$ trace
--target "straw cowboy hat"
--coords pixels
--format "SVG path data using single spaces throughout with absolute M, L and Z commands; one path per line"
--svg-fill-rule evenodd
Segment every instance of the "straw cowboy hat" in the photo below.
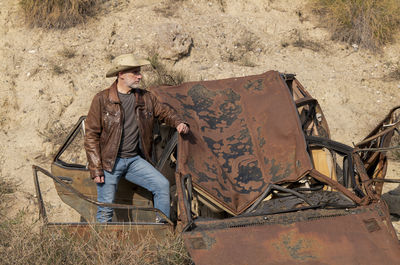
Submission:
M 117 56 L 112 62 L 112 66 L 106 74 L 107 79 L 109 77 L 117 76 L 119 72 L 137 67 L 146 66 L 144 65 L 149 65 L 150 63 L 148 60 L 142 59 L 136 57 L 132 54 L 122 54 L 124 55 Z

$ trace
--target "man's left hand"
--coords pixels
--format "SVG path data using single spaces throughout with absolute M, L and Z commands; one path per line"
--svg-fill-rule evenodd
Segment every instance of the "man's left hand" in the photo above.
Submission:
M 178 132 L 178 133 L 183 134 L 187 134 L 189 131 L 189 127 L 184 123 L 180 123 L 176 128 Z

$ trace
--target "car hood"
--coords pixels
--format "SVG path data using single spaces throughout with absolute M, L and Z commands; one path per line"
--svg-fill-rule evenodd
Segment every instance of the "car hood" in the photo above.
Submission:
M 178 166 L 177 171 L 184 176 L 190 176 L 195 188 L 210 198 L 221 207 L 234 215 L 240 214 L 250 206 L 266 189 L 269 184 L 296 181 L 305 175 L 313 167 L 306 149 L 306 144 L 293 98 L 285 81 L 278 71 L 270 71 L 263 74 L 222 80 L 191 82 L 176 86 L 167 86 L 152 88 L 151 91 L 162 101 L 178 111 L 190 126 L 190 134 L 180 137 L 178 147 Z

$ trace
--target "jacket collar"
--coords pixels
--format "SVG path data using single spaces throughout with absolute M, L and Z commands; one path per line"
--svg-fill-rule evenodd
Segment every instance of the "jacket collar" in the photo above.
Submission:
M 109 91 L 109 100 L 114 103 L 121 103 L 121 102 L 118 96 L 117 85 L 117 80 L 115 80 L 115 82 L 110 86 Z
M 120 104 L 121 102 L 118 96 L 117 84 L 118 80 L 118 79 L 114 81 L 114 83 L 110 86 L 109 91 L 109 98 L 110 102 Z M 136 106 L 144 106 L 144 101 L 142 95 L 143 93 L 144 92 L 139 89 L 134 89 L 133 91 L 135 95 L 136 101 L 135 100 Z

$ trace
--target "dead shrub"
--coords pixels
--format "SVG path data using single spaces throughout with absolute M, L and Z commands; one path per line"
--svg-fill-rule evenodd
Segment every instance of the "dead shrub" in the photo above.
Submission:
M 400 62 L 396 64 L 395 64 L 392 69 L 392 70 L 389 74 L 389 76 L 388 74 L 389 79 L 394 80 L 400 80 Z
M 293 29 L 288 36 L 281 40 L 280 44 L 282 48 L 286 48 L 290 46 L 296 47 L 298 48 L 307 49 L 311 50 L 315 52 L 326 51 L 326 50 L 322 44 L 316 41 L 309 39 L 309 37 L 304 37 L 304 35 L 297 29 Z
M 64 47 L 60 52 L 59 50 L 59 55 L 60 55 L 65 58 L 70 59 L 75 57 L 76 55 L 76 51 L 71 48 Z
M 5 195 L 13 193 L 15 190 L 16 185 L 13 183 L 9 181 L 5 181 L 4 179 L 0 178 L 0 201 L 2 202 L 4 201 L 3 198 Z
M 393 62 L 389 61 L 389 62 L 384 63 L 384 67 L 388 69 L 383 77 L 384 82 L 385 81 L 399 81 L 400 79 L 400 62 Z
M 177 5 L 174 3 L 172 4 L 166 4 L 162 6 L 158 7 L 156 7 L 152 10 L 157 13 L 158 13 L 163 16 L 167 18 L 172 17 L 174 17 L 176 13 L 177 9 Z
M 249 56 L 245 56 L 239 61 L 239 65 L 247 67 L 253 67 L 257 66 L 256 63 L 253 62 Z
M 53 28 L 62 29 L 70 27 L 80 23 L 84 22 L 87 17 L 95 15 L 99 8 L 99 4 L 103 1 L 99 0 L 20 0 L 19 4 L 24 14 L 26 23 L 31 26 L 35 26 L 47 28 Z
M 107 62 L 111 63 L 113 59 L 114 61 L 115 57 L 113 54 L 109 53 L 107 54 L 106 54 L 105 58 L 107 61 Z
M 399 161 L 400 159 L 400 151 L 399 150 L 395 150 L 393 156 L 394 154 L 394 158 Z M 397 145 L 400 146 L 400 139 L 397 139 Z
M 253 33 L 245 29 L 241 31 L 238 31 L 236 36 L 229 36 L 229 38 L 235 39 L 235 41 L 226 43 L 226 48 L 221 51 L 220 55 L 222 60 L 226 62 L 238 62 L 239 64 L 243 64 L 243 60 L 247 57 L 252 54 L 256 54 L 261 52 L 263 46 L 259 38 Z
M 320 51 L 324 49 L 322 45 L 319 43 L 312 40 L 306 39 L 303 38 L 299 31 L 296 30 L 294 33 L 294 40 L 291 44 L 295 47 L 308 49 L 313 51 L 316 52 Z M 283 47 L 283 44 L 282 45 Z
M 57 64 L 53 63 L 49 66 L 51 67 L 51 71 L 53 75 L 61 75 L 66 73 L 67 71 L 66 69 L 61 66 L 63 65 L 59 65 Z
M 281 47 L 286 48 L 291 44 L 287 41 L 285 40 L 282 40 L 281 43 Z
M 8 206 L 9 198 L 7 198 L 7 195 L 14 193 L 16 189 L 17 185 L 16 183 L 8 180 L 4 180 L 2 175 L 1 177 L 0 175 L 0 247 L 1 249 L 1 244 L 4 239 L 2 231 L 3 221 L 5 219 L 7 210 L 8 210 L 9 204 Z M 0 259 L 0 264 L 2 264 L 1 261 L 1 256 Z M 1 171 L 0 169 L 0 174 L 2 174 Z M 0 165 L 1 167 L 1 162 Z
M 148 69 L 149 73 L 145 76 L 148 76 L 143 80 L 145 88 L 146 87 L 158 86 L 165 85 L 178 85 L 184 82 L 186 78 L 184 73 L 181 71 L 175 71 L 169 68 L 163 63 L 159 60 L 158 54 L 154 53 L 147 59 L 150 61 L 151 65 L 150 69 Z
M 2 100 L 4 100 L 0 105 L 0 131 L 1 131 L 7 135 L 8 134 L 8 130 L 11 124 L 12 119 L 10 113 L 12 113 L 12 110 L 15 110 L 19 109 L 19 108 L 15 94 L 15 90 L 12 90 L 13 95 L 7 97 Z
M 159 5 L 153 8 L 153 11 L 167 18 L 170 17 L 176 17 L 176 14 L 179 9 L 181 6 L 186 0 L 168 0 L 163 2 Z
M 383 45 L 391 41 L 400 24 L 400 1 L 396 0 L 311 0 L 313 11 L 320 15 L 323 22 L 332 32 L 332 39 L 343 41 L 352 44 L 356 44 L 360 46 L 371 50 L 376 51 Z
M 400 149 L 393 149 L 387 153 L 389 159 L 391 159 L 395 160 L 400 161 Z M 399 146 L 400 146 L 400 134 L 396 133 L 395 133 L 392 138 L 391 141 L 390 146 L 394 147 Z
M 245 52 L 248 52 L 253 51 L 258 48 L 259 44 L 259 39 L 256 35 L 249 31 L 244 33 L 242 37 L 235 42 L 234 43 L 234 47 Z
M 63 125 L 59 120 L 52 120 L 47 123 L 45 128 L 43 129 L 45 130 L 37 130 L 38 135 L 42 137 L 44 143 L 45 142 L 49 142 L 54 144 L 55 145 L 60 145 L 65 142 L 64 141 L 67 135 L 71 130 L 73 126 L 74 125 L 68 126 L 69 127 Z
M 216 0 L 216 2 L 220 10 L 220 11 L 224 13 L 225 12 L 227 7 L 227 3 L 226 0 Z

